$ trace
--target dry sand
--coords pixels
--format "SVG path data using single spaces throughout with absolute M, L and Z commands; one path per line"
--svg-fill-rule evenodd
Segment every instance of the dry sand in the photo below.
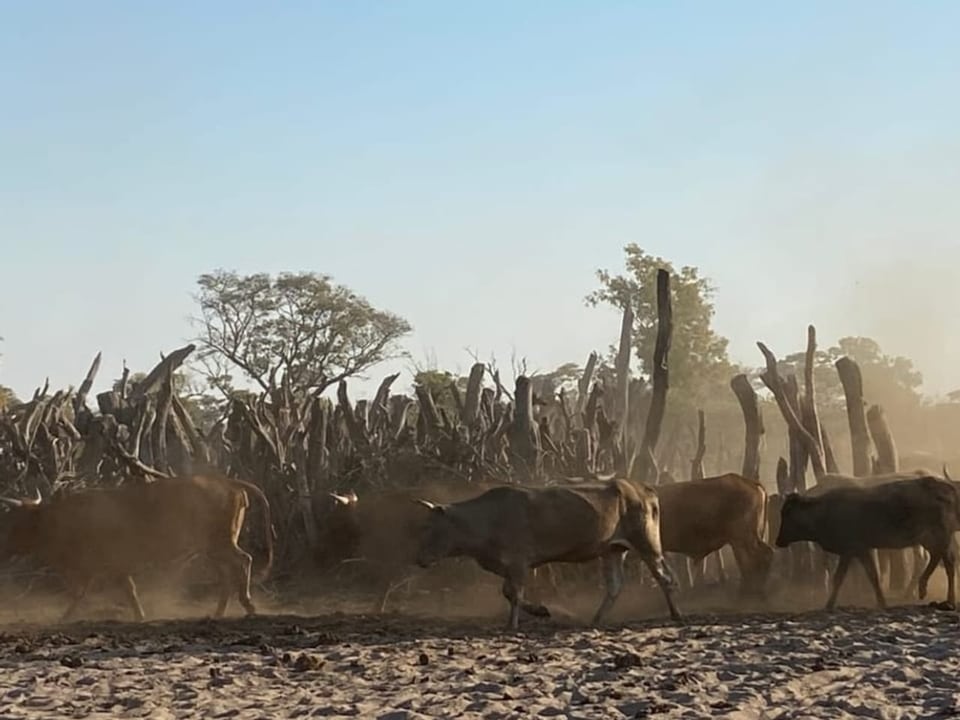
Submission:
M 423 615 L 364 616 L 339 613 L 315 616 L 274 615 L 249 619 L 80 623 L 55 627 L 8 625 L 0 631 L 0 718 L 53 717 L 260 718 L 329 717 L 398 718 L 441 717 L 483 718 L 546 717 L 595 718 L 654 717 L 803 718 L 927 718 L 960 716 L 960 625 L 957 614 L 920 607 L 874 610 L 737 615 L 693 614 L 679 624 L 661 620 L 616 624 L 601 630 L 587 629 L 573 619 L 523 620 L 519 634 L 502 632 L 503 608 L 483 617 L 440 620 Z

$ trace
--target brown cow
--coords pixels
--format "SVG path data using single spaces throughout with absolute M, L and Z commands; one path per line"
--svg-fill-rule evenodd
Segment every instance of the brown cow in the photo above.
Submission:
M 930 553 L 930 559 L 919 580 L 920 599 L 925 598 L 928 579 L 941 561 L 948 578 L 948 604 L 955 607 L 955 560 L 953 534 L 960 529 L 960 491 L 951 483 L 932 475 L 894 481 L 870 487 L 840 487 L 816 496 L 789 495 L 784 500 L 781 511 L 781 526 L 776 542 L 777 547 L 786 547 L 796 541 L 816 542 L 824 551 L 840 556 L 826 608 L 833 608 L 851 560 L 855 558 L 863 565 L 881 608 L 886 606 L 873 549 L 899 549 L 920 545 Z
M 473 499 L 441 506 L 421 500 L 431 512 L 417 555 L 418 564 L 425 568 L 446 557 L 471 557 L 484 569 L 504 578 L 503 593 L 510 603 L 509 629 L 517 629 L 523 602 L 525 581 L 530 569 L 554 562 L 583 563 L 602 557 L 606 593 L 592 620 L 597 625 L 621 592 L 624 580 L 624 562 L 627 551 L 635 549 L 652 572 L 662 590 L 673 618 L 680 618 L 672 596 L 673 581 L 661 551 L 658 498 L 651 489 L 621 478 L 603 483 L 532 488 L 512 486 L 496 487 Z
M 389 599 L 397 588 L 412 581 L 416 568 L 416 554 L 419 542 L 430 513 L 422 504 L 414 502 L 420 495 L 427 494 L 438 501 L 449 502 L 471 499 L 496 486 L 478 483 L 463 484 L 437 483 L 414 488 L 365 493 L 361 499 L 353 490 L 320 496 L 315 506 L 318 530 L 318 561 L 321 566 L 348 561 L 362 561 L 373 569 L 380 584 L 380 591 L 373 612 L 384 613 Z M 529 613 L 542 616 L 548 613 L 540 604 L 525 603 L 523 609 Z
M 698 561 L 730 544 L 741 574 L 741 591 L 745 594 L 762 594 L 769 573 L 774 552 L 764 539 L 766 528 L 766 492 L 761 484 L 734 473 L 719 476 L 655 487 L 661 506 L 661 541 L 664 552 L 684 554 Z
M 266 578 L 273 560 L 273 539 L 269 503 L 259 487 L 243 481 L 212 475 L 196 475 L 188 477 L 165 478 L 141 484 L 128 484 L 118 488 L 88 489 L 53 497 L 49 502 L 42 502 L 39 493 L 32 499 L 0 498 L 9 507 L 8 532 L 1 549 L 5 556 L 31 555 L 60 574 L 73 598 L 61 621 L 70 620 L 95 578 L 122 581 L 136 620 L 145 619 L 132 575 L 147 565 L 175 563 L 204 553 L 218 568 L 221 590 L 215 616 L 223 617 L 231 594 L 235 591 L 248 616 L 256 613 L 250 594 L 252 557 L 237 544 L 249 503 L 248 491 L 263 503 L 267 557 L 257 579 Z

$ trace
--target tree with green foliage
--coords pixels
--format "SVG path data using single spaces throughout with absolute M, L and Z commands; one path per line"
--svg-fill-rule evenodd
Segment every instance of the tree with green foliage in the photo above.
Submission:
M 902 356 L 891 356 L 884 353 L 877 341 L 871 338 L 847 336 L 839 339 L 836 345 L 817 352 L 815 356 L 814 376 L 819 405 L 824 408 L 845 408 L 845 398 L 835 364 L 840 357 L 848 356 L 859 365 L 867 401 L 900 407 L 920 404 L 922 400 L 921 388 L 923 380 L 921 373 L 916 369 L 912 360 Z M 785 357 L 781 364 L 791 366 L 798 375 L 802 375 L 805 362 L 805 352 L 798 352 Z
M 421 386 L 428 390 L 437 408 L 442 409 L 454 416 L 457 409 L 452 392 L 451 387 L 455 386 L 460 393 L 462 399 L 466 391 L 467 385 L 467 378 L 457 376 L 450 372 L 436 369 L 419 369 L 414 373 L 413 383 L 414 387 Z
M 344 379 L 358 375 L 380 362 L 400 354 L 398 341 L 412 330 L 409 323 L 395 314 L 375 308 L 365 299 L 344 286 L 335 284 L 329 276 L 315 273 L 281 273 L 275 277 L 265 273 L 241 276 L 234 272 L 218 270 L 199 277 L 197 300 L 201 314 L 193 320 L 198 328 L 199 357 L 210 385 L 228 396 L 234 389 L 233 371 L 239 370 L 245 378 L 263 391 L 273 393 L 282 385 L 295 393 L 320 392 Z
M 715 332 L 712 327 L 714 312 L 713 296 L 715 288 L 695 267 L 685 266 L 678 271 L 665 259 L 651 255 L 634 243 L 624 247 L 626 273 L 615 275 L 606 270 L 597 270 L 597 276 L 601 287 L 587 296 L 586 301 L 591 307 L 606 304 L 622 310 L 629 305 L 635 313 L 632 340 L 642 375 L 652 377 L 652 367 L 657 331 L 657 270 L 662 268 L 671 273 L 674 329 L 669 359 L 671 402 L 683 401 L 685 405 L 700 406 L 721 386 L 725 387 L 734 371 L 727 354 L 728 340 Z
M 0 411 L 19 404 L 20 402 L 14 391 L 10 388 L 0 384 Z

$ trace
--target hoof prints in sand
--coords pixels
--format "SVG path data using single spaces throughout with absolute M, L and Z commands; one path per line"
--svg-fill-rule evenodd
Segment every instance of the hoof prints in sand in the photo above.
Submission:
M 520 717 L 619 718 L 651 717 L 806 718 L 909 718 L 960 717 L 960 658 L 957 651 L 960 629 L 956 615 L 916 608 L 877 612 L 687 619 L 682 626 L 660 623 L 636 624 L 604 631 L 561 627 L 537 621 L 516 636 L 487 625 L 439 623 L 418 619 L 335 616 L 322 618 L 276 617 L 214 623 L 209 621 L 71 626 L 57 631 L 23 630 L 0 635 L 0 718 L 49 717 L 175 718 L 200 716 L 213 718 L 340 717 L 386 718 L 453 717 L 498 719 Z

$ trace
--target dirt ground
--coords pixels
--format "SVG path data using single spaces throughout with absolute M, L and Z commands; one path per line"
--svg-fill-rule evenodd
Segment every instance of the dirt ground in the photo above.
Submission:
M 840 717 L 916 718 L 960 716 L 960 625 L 957 614 L 914 604 L 880 613 L 867 598 L 849 598 L 865 607 L 828 613 L 817 610 L 824 598 L 796 592 L 779 593 L 766 607 L 742 605 L 730 590 L 718 589 L 681 597 L 682 622 L 670 622 L 658 592 L 632 584 L 624 593 L 605 628 L 592 629 L 585 625 L 600 599 L 601 589 L 553 599 L 551 619 L 522 618 L 520 633 L 504 632 L 506 607 L 494 582 L 458 589 L 400 592 L 387 615 L 369 614 L 376 595 L 316 590 L 293 601 L 256 594 L 261 617 L 244 618 L 208 619 L 216 601 L 172 600 L 144 590 L 143 601 L 151 621 L 139 624 L 126 621 L 126 609 L 107 598 L 93 602 L 87 614 L 125 618 L 56 624 L 64 599 L 33 594 L 4 604 L 0 617 L 0 718 L 51 717 L 259 718 L 330 717 L 390 718 L 453 717 L 496 719 L 530 717 L 611 718 L 640 717 L 726 717 L 735 718 Z M 937 600 L 943 588 L 931 588 Z

